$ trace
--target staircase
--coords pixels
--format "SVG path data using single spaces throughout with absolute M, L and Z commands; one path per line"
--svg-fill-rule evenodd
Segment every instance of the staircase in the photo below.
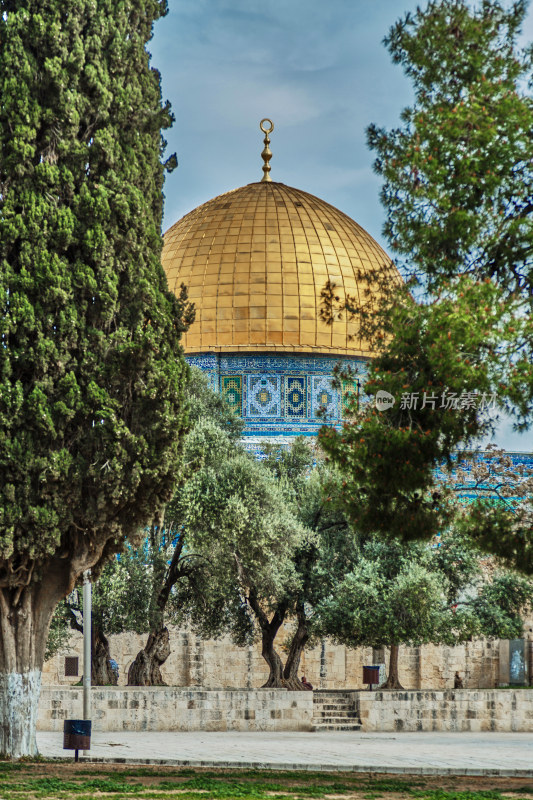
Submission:
M 356 731 L 362 729 L 356 700 L 353 693 L 344 691 L 328 690 L 314 690 L 313 695 L 313 731 L 327 730 L 344 731 Z

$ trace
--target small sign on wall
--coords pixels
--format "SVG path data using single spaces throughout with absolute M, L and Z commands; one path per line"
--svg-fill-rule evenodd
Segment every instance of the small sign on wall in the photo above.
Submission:
M 510 655 L 509 660 L 509 682 L 512 684 L 527 684 L 528 670 L 526 641 L 523 639 L 516 639 L 509 642 Z
M 512 640 L 500 640 L 500 668 L 499 685 L 528 685 L 529 679 L 529 673 L 528 642 L 524 639 L 516 639 Z

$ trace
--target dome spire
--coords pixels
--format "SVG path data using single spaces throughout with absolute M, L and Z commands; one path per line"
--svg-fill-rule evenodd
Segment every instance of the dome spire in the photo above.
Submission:
M 264 174 L 260 182 L 272 182 L 270 175 L 271 168 L 269 162 L 272 157 L 272 153 L 269 147 L 270 139 L 269 135 L 274 129 L 274 124 L 269 118 L 263 118 L 260 123 L 260 128 L 263 133 L 265 133 L 264 144 L 265 146 L 261 154 L 264 162 L 262 169 Z M 264 123 L 269 123 L 270 127 L 268 128 L 264 127 Z

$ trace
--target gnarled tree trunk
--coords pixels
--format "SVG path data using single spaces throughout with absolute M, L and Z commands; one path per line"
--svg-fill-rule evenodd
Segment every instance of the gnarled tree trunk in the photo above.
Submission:
M 392 644 L 390 648 L 389 667 L 387 681 L 379 688 L 387 690 L 394 690 L 403 691 L 404 689 L 399 680 L 398 666 L 399 644 Z
M 169 633 L 164 624 L 165 610 L 173 587 L 179 579 L 190 575 L 190 568 L 184 567 L 181 558 L 185 540 L 182 535 L 176 544 L 171 562 L 168 568 L 164 581 L 155 598 L 154 611 L 150 616 L 152 626 L 146 646 L 140 650 L 128 671 L 128 685 L 140 686 L 161 685 L 166 685 L 162 678 L 160 667 L 170 655 Z
M 110 656 L 109 641 L 97 624 L 93 624 L 91 628 L 91 684 L 95 686 L 117 685 L 118 681 L 118 677 L 116 673 L 112 668 L 110 662 Z
M 299 606 L 297 610 L 297 618 L 298 622 L 296 630 L 292 639 L 291 644 L 283 673 L 284 683 L 288 689 L 301 690 L 305 688 L 298 677 L 299 667 L 302 653 L 309 638 L 306 615 L 303 606 Z
M 53 611 L 61 595 L 60 582 L 56 577 L 57 583 L 51 586 L 50 582 L 30 583 L 26 587 L 0 588 L 0 757 L 17 758 L 28 756 L 33 757 L 38 755 L 36 740 L 36 725 L 41 682 L 41 676 L 48 633 Z
M 279 626 L 275 631 L 267 627 L 262 630 L 262 655 L 269 667 L 269 676 L 262 688 L 281 688 L 285 686 L 283 675 L 283 664 L 281 659 L 274 647 L 274 641 Z
M 258 621 L 262 634 L 262 655 L 269 667 L 269 676 L 262 688 L 285 688 L 285 682 L 283 676 L 283 664 L 279 655 L 274 647 L 275 638 L 285 618 L 287 611 L 287 606 L 282 603 L 276 610 L 270 621 L 259 603 L 254 587 L 249 592 L 248 600 L 252 609 Z
M 139 652 L 135 660 L 131 665 L 128 672 L 128 685 L 141 686 L 147 686 L 166 685 L 162 678 L 160 667 L 166 660 L 170 654 L 169 633 L 167 627 L 163 627 L 157 631 L 150 633 L 147 644 L 144 649 Z

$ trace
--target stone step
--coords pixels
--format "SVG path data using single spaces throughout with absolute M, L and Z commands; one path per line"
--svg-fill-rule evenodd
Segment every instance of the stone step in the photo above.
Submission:
M 354 704 L 355 700 L 352 698 L 320 698 L 318 699 L 314 699 L 314 704 L 329 704 L 333 705 L 342 704 Z
M 346 725 L 344 724 L 329 724 L 319 723 L 313 725 L 313 731 L 324 731 L 328 730 L 341 731 L 357 731 L 361 729 L 361 724 L 357 724 L 355 723 Z
M 352 698 L 345 698 L 347 699 L 337 700 L 326 699 L 322 700 L 314 700 L 314 706 L 354 706 L 355 702 Z
M 350 709 L 354 708 L 354 702 L 345 702 L 343 703 L 314 703 L 314 708 L 326 709 L 330 709 L 343 708 Z
M 320 719 L 332 717 L 337 717 L 345 719 L 358 718 L 358 712 L 354 710 L 347 710 L 331 709 L 331 710 L 316 712 L 316 710 L 313 714 L 313 718 Z
M 324 717 L 338 717 L 341 719 L 357 719 L 359 715 L 357 711 L 353 708 L 348 711 L 340 711 L 336 707 L 330 711 L 321 711 L 313 713 L 313 719 L 324 719 Z

